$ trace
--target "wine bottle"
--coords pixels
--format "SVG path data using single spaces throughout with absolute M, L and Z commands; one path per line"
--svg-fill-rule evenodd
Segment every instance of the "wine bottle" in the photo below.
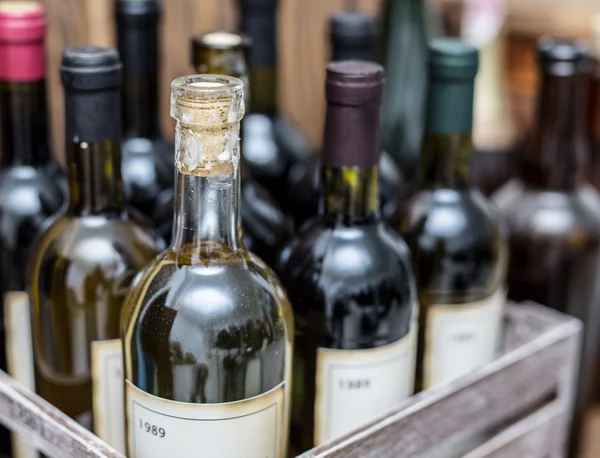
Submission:
M 0 290 L 3 302 L 3 312 L 0 316 L 0 369 L 5 370 L 30 389 L 34 389 L 29 304 L 25 288 L 24 267 L 31 244 L 45 219 L 58 210 L 64 201 L 64 191 L 61 187 L 60 168 L 52 161 L 49 146 L 46 95 L 44 40 L 46 31 L 46 20 L 44 8 L 36 2 L 1 2 L 0 7 L 0 145 L 2 153 L 0 165 Z M 9 454 L 11 442 L 7 428 L 0 426 L 0 452 Z M 17 458 L 31 456 L 23 449 L 24 443 L 15 436 L 12 453 Z
M 241 184 L 241 215 L 244 241 L 247 248 L 265 261 L 268 265 L 273 266 L 282 245 L 291 235 L 291 228 L 289 223 L 279 206 L 269 194 L 248 172 L 242 149 L 240 170 Z M 192 64 L 199 73 L 221 74 L 237 77 L 243 81 L 246 88 L 248 87 L 248 78 L 246 58 L 250 44 L 247 38 L 237 34 L 223 31 L 217 31 L 205 34 L 192 40 Z M 174 198 L 172 198 L 160 206 L 161 222 L 160 226 L 163 237 L 167 240 L 171 239 L 172 231 Z M 242 140 L 244 134 L 242 129 Z
M 383 222 L 378 207 L 378 162 L 380 153 L 379 130 L 380 107 L 383 88 L 383 68 L 377 64 L 364 61 L 331 62 L 327 67 L 327 109 L 321 175 L 322 195 L 319 214 L 306 222 L 297 238 L 283 250 L 278 270 L 287 291 L 293 299 L 297 330 L 294 360 L 294 387 L 291 437 L 293 452 L 298 453 L 348 432 L 381 415 L 412 394 L 413 390 L 416 352 L 416 289 L 408 249 L 401 237 Z
M 123 139 L 122 148 L 122 175 L 124 192 L 127 203 L 145 214 L 153 216 L 158 203 L 171 197 L 173 193 L 173 145 L 166 141 L 160 132 L 158 77 L 159 57 L 158 28 L 161 15 L 161 10 L 158 0 L 116 0 L 115 9 L 118 49 L 122 60 L 123 70 L 122 102 L 121 106 Z
M 271 194 L 287 213 L 291 212 L 285 206 L 288 189 L 287 176 L 291 165 L 310 156 L 310 149 L 305 138 L 296 128 L 279 110 L 277 103 L 278 75 L 277 60 L 277 12 L 279 0 L 239 0 L 241 25 L 241 31 L 251 39 L 252 45 L 249 55 L 250 86 L 249 111 L 243 122 L 244 137 L 242 146 L 250 174 Z
M 405 180 L 413 183 L 416 173 L 425 117 L 425 102 L 427 78 L 427 44 L 430 37 L 436 34 L 436 24 L 427 0 L 385 0 L 382 9 L 383 28 L 382 32 L 381 55 L 386 71 L 386 81 L 382 109 L 382 146 L 396 161 Z
M 545 37 L 539 41 L 538 55 L 541 78 L 537 115 L 528 137 L 519 168 L 519 176 L 509 182 L 493 196 L 507 221 L 510 231 L 510 261 L 508 275 L 509 297 L 516 301 L 531 300 L 577 317 L 584 322 L 582 357 L 571 442 L 571 456 L 577 457 L 578 439 L 584 413 L 598 384 L 596 369 L 600 349 L 597 330 L 600 326 L 598 297 L 600 272 L 600 196 L 586 180 L 589 144 L 585 129 L 585 117 L 591 70 L 590 61 L 585 49 L 573 42 Z
M 600 16 L 596 16 L 593 22 L 594 44 L 594 55 L 595 57 L 588 108 L 588 126 L 592 148 L 590 172 L 590 180 L 596 189 L 600 191 Z
M 351 60 L 375 60 L 375 48 L 377 37 L 377 24 L 375 18 L 359 11 L 344 11 L 330 16 L 329 25 L 332 61 Z M 307 161 L 302 161 L 294 165 L 290 171 L 289 178 L 290 187 L 287 208 L 292 209 L 295 225 L 299 228 L 309 218 L 316 214 L 318 209 L 319 195 L 320 155 L 312 154 Z M 390 216 L 396 209 L 398 196 L 400 192 L 402 179 L 399 171 L 390 155 L 382 150 L 379 161 L 379 184 L 380 206 L 384 216 Z
M 197 75 L 178 78 L 172 83 L 171 114 L 176 120 L 176 155 L 174 239 L 169 247 L 143 270 L 125 304 L 122 336 L 125 365 L 128 445 L 130 458 L 161 458 L 174 455 L 183 458 L 202 456 L 218 457 L 281 458 L 286 457 L 290 388 L 293 318 L 288 300 L 278 279 L 264 263 L 244 247 L 240 221 L 239 129 L 244 110 L 242 81 L 233 77 L 217 75 Z
M 419 292 L 419 352 L 417 366 L 417 389 L 426 389 L 444 384 L 470 372 L 493 359 L 500 343 L 505 297 L 505 281 L 507 258 L 506 233 L 496 209 L 469 181 L 469 166 L 472 150 L 471 132 L 473 121 L 474 82 L 478 65 L 478 52 L 476 48 L 455 39 L 434 39 L 430 45 L 429 58 L 429 81 L 426 123 L 420 162 L 418 191 L 411 199 L 398 219 L 397 227 L 408 242 L 413 258 Z
M 66 156 L 69 167 L 69 204 L 52 219 L 33 246 L 28 266 L 27 286 L 31 302 L 37 391 L 42 397 L 95 433 L 118 450 L 124 451 L 123 383 L 120 336 L 120 314 L 125 296 L 135 275 L 162 248 L 149 224 L 128 213 L 123 201 L 121 179 L 120 104 L 121 65 L 117 52 L 110 48 L 74 47 L 66 49 L 62 57 L 61 78 L 65 93 Z

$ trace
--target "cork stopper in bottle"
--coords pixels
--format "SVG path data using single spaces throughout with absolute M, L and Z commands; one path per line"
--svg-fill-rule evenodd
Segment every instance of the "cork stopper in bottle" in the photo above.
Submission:
M 237 78 L 219 75 L 196 75 L 174 79 L 171 88 L 171 115 L 177 122 L 175 164 L 179 171 L 188 175 L 211 176 L 236 173 L 240 157 L 240 122 L 244 114 L 243 83 Z

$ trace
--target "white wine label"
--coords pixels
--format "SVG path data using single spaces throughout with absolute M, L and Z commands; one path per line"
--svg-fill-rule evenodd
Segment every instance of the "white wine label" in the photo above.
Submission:
M 227 403 L 209 404 L 198 404 L 178 402 L 160 398 L 142 391 L 127 380 L 126 385 L 129 451 L 129 458 L 161 458 L 173 456 L 180 458 L 196 458 L 200 457 L 221 458 L 285 458 L 284 403 L 284 383 L 266 393 L 247 400 Z
M 125 453 L 125 447 L 124 382 L 122 356 L 122 346 L 120 338 L 110 340 L 92 342 L 91 352 L 92 356 L 93 419 L 94 423 L 94 432 L 102 439 L 121 453 Z
M 351 431 L 384 414 L 405 399 L 412 395 L 414 386 L 417 334 L 415 326 L 407 335 L 398 341 L 384 346 L 371 349 L 346 350 L 319 348 L 317 352 L 314 444 L 318 445 Z
M 476 369 L 493 360 L 499 345 L 501 336 L 504 307 L 506 302 L 506 291 L 502 289 L 487 298 L 476 302 L 457 304 L 436 304 L 429 307 L 425 332 L 425 351 L 423 371 L 423 388 L 426 389 L 447 383 Z
M 20 292 L 7 292 L 4 297 L 4 310 L 7 368 L 10 375 L 30 390 L 35 391 L 35 382 L 31 325 L 31 317 L 28 293 Z M 17 434 L 12 433 L 11 437 L 13 458 L 38 458 L 38 453 L 28 445 L 26 441 Z

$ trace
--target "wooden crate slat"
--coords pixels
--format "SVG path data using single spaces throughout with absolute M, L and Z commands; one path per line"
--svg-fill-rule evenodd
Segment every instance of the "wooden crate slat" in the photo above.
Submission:
M 0 373 L 0 423 L 12 430 L 17 432 L 34 447 L 53 458 L 125 458 L 120 453 L 110 447 L 100 439 L 50 404 L 28 390 L 1 370 Z
M 577 365 L 581 327 L 578 321 L 536 305 L 509 306 L 508 320 L 511 325 L 508 338 L 509 348 L 515 345 L 514 349 L 483 368 L 456 382 L 416 395 L 399 406 L 389 415 L 345 436 L 303 454 L 301 458 L 324 457 L 362 458 L 388 456 L 399 458 L 428 457 L 434 455 L 440 444 L 447 440 L 465 438 L 465 432 L 471 434 L 481 432 L 519 413 L 528 405 L 532 406 L 555 391 L 558 396 L 556 402 L 564 412 L 568 412 L 571 402 L 575 369 Z M 526 341 L 527 328 L 537 336 Z M 563 444 L 566 437 L 566 430 L 557 435 Z
M 552 458 L 561 456 L 562 441 L 567 425 L 563 407 L 560 402 L 554 401 L 498 434 L 476 449 L 461 458 L 503 458 L 526 457 L 542 457 Z

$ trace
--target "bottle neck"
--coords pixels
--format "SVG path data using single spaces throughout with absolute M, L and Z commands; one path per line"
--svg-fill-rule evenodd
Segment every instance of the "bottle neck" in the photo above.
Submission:
M 251 38 L 252 42 L 250 53 L 250 70 L 249 74 L 250 94 L 250 112 L 274 115 L 277 111 L 277 92 L 278 88 L 277 67 L 277 50 L 276 46 L 277 38 L 277 21 L 276 8 L 256 11 L 244 11 L 241 16 L 242 22 L 242 31 Z
M 213 259 L 245 249 L 242 235 L 240 205 L 240 168 L 229 163 L 229 167 L 217 168 L 208 173 L 195 170 L 191 172 L 183 168 L 180 161 L 176 161 L 178 165 L 175 177 L 175 208 L 172 243 L 172 248 L 177 252 L 183 254 L 193 262 Z M 177 148 L 185 148 L 186 126 L 179 121 L 176 128 Z M 177 151 L 176 158 L 185 152 Z
M 535 123 L 527 142 L 521 166 L 521 178 L 529 186 L 540 189 L 557 190 L 570 190 L 584 179 L 589 145 L 585 130 L 587 125 L 584 118 L 586 111 L 586 103 L 589 92 L 589 78 L 585 76 L 565 76 L 543 75 Z
M 66 150 L 69 173 L 69 212 L 74 214 L 85 215 L 117 213 L 122 210 L 123 204 L 120 142 L 116 140 L 108 140 L 94 142 L 68 143 Z
M 76 214 L 98 214 L 121 210 L 123 205 L 121 170 L 120 127 L 120 92 L 118 87 L 99 91 L 65 91 L 66 139 L 67 162 L 69 173 L 69 211 Z
M 122 109 L 123 125 L 124 138 L 141 138 L 154 139 L 160 137 L 159 104 L 159 79 L 158 75 L 159 61 L 158 36 L 158 17 L 143 20 L 123 19 L 119 21 L 117 29 L 118 46 L 123 65 Z
M 19 165 L 43 165 L 49 161 L 48 120 L 47 115 L 46 88 L 45 79 L 32 82 L 16 82 L 4 81 L 0 82 L 0 142 L 2 154 L 1 161 L 3 167 L 7 167 Z
M 457 79 L 449 78 L 437 78 L 433 76 L 429 82 L 427 100 L 427 111 L 424 136 L 421 147 L 419 177 L 420 185 L 426 188 L 464 188 L 469 186 L 470 164 L 472 149 L 473 106 L 474 98 L 474 78 Z
M 439 133 L 429 132 L 424 135 L 420 161 L 420 181 L 423 187 L 430 189 L 460 189 L 469 187 L 470 164 L 472 149 L 472 140 L 471 133 Z
M 321 167 L 321 190 L 320 213 L 325 216 L 341 222 L 350 223 L 378 216 L 378 166 L 364 167 Z

